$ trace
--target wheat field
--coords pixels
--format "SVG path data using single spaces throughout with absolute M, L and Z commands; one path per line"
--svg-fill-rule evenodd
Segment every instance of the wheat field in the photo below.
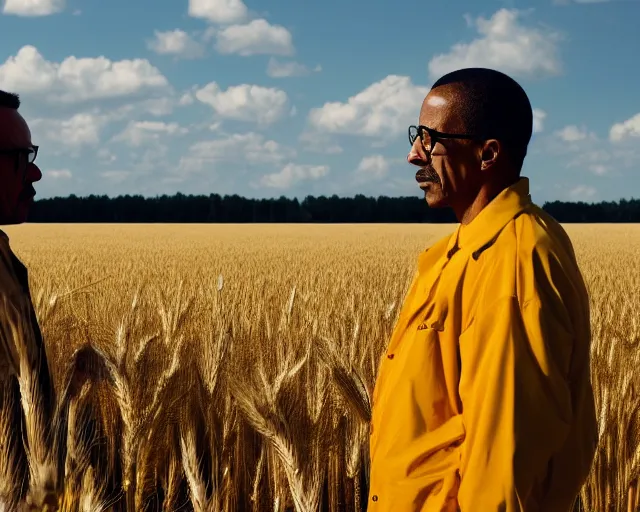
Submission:
M 0 510 L 41 510 L 90 511 L 111 510 L 280 511 L 365 511 L 368 481 L 367 450 L 370 403 L 379 356 L 385 348 L 420 251 L 454 229 L 447 225 L 26 225 L 5 228 L 15 252 L 29 268 L 31 288 L 60 402 L 57 427 L 62 443 L 49 445 L 35 434 L 28 436 L 25 456 L 11 437 L 11 426 L 0 416 Z M 640 475 L 640 226 L 617 225 L 567 225 L 591 294 L 593 336 L 592 375 L 599 417 L 600 446 L 576 511 L 640 511 L 637 483 Z M 28 457 L 29 477 L 20 474 L 16 460 L 22 456 Z M 38 415 L 33 407 L 25 414 Z

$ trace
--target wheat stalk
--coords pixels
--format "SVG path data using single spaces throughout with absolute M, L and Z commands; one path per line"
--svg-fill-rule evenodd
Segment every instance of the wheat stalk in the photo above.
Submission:
M 15 417 L 14 413 L 17 402 L 12 381 L 1 382 L 0 395 L 1 399 L 0 404 L 0 475 L 0 502 L 9 510 L 15 508 L 20 500 L 21 492 L 21 471 L 19 458 L 22 454 L 19 450 L 19 439 L 16 433 Z
M 71 468 L 81 465 L 90 451 L 91 464 L 82 481 L 62 494 L 60 506 L 81 510 L 171 509 L 196 508 L 211 510 L 365 510 L 369 473 L 368 446 L 369 398 L 380 358 L 388 341 L 418 254 L 438 227 L 410 227 L 392 226 L 360 227 L 305 226 L 302 231 L 281 235 L 293 227 L 281 226 L 268 237 L 258 235 L 271 227 L 210 226 L 194 229 L 191 235 L 168 236 L 160 225 L 122 234 L 132 226 L 109 227 L 108 258 L 104 243 L 94 243 L 99 226 L 92 226 L 79 258 L 73 244 L 49 236 L 56 247 L 41 251 L 35 234 L 20 242 L 31 246 L 30 276 L 40 289 L 34 300 L 61 393 L 53 427 L 61 446 L 38 433 L 40 397 L 27 397 L 33 439 L 41 436 L 65 491 L 71 488 L 70 480 L 61 481 L 67 459 Z M 592 378 L 599 419 L 599 445 L 591 474 L 581 493 L 581 511 L 638 509 L 638 405 L 640 354 L 638 299 L 640 292 L 640 263 L 630 226 L 576 234 L 577 252 L 592 296 Z M 4 411 L 0 411 L 0 441 L 14 437 L 16 450 L 0 453 L 0 469 L 14 467 L 16 477 L 0 483 L 23 498 L 31 484 L 21 473 L 27 447 L 32 459 L 40 457 L 26 438 L 24 448 Z M 96 346 L 96 365 L 88 365 L 82 378 L 70 387 L 67 372 L 78 352 Z M 20 358 L 13 346 L 15 336 L 7 322 L 0 322 L 12 375 L 20 374 Z M 84 406 L 71 399 L 87 380 L 93 384 Z M 88 290 L 85 283 L 97 284 L 89 275 L 110 277 Z M 53 263 L 48 256 L 53 249 L 65 264 Z M 21 408 L 24 398 L 16 391 L 14 407 Z M 28 365 L 35 367 L 34 351 L 29 347 Z M 88 228 L 64 226 L 79 233 Z M 191 239 L 199 249 L 187 249 Z

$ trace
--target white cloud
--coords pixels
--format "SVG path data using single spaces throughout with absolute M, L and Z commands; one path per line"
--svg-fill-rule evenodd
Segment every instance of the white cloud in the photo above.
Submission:
M 32 46 L 25 46 L 20 49 L 15 57 L 9 57 L 0 67 L 0 88 L 7 90 L 17 90 L 23 93 L 46 93 L 48 99 L 53 101 L 72 102 L 128 96 L 144 91 L 163 90 L 168 89 L 168 82 L 159 70 L 143 59 L 112 61 L 104 57 L 90 58 L 77 58 L 73 56 L 68 57 L 60 63 L 49 62 Z
M 188 13 L 191 17 L 204 19 L 213 23 L 227 24 L 241 22 L 247 17 L 248 9 L 242 0 L 189 0 Z
M 114 184 L 120 184 L 124 182 L 130 175 L 132 171 L 116 170 L 111 171 L 107 171 L 100 173 L 100 176 L 106 180 L 110 181 Z
M 627 170 L 635 170 L 640 162 L 640 151 L 632 144 L 628 145 L 620 144 L 604 139 L 599 138 L 595 133 L 590 131 L 585 127 L 567 130 L 566 127 L 557 134 L 564 134 L 564 138 L 559 136 L 549 143 L 549 150 L 557 153 L 563 158 L 568 158 L 565 164 L 567 168 L 573 168 L 591 173 L 597 176 L 614 175 L 619 175 Z
M 191 105 L 196 101 L 191 93 L 187 92 L 182 95 L 179 101 L 179 105 L 182 106 L 186 106 Z
M 597 192 L 595 188 L 590 186 L 584 185 L 579 185 L 569 190 L 569 196 L 572 200 L 583 201 L 593 199 Z
M 73 176 L 71 171 L 67 169 L 62 169 L 64 170 L 51 170 L 45 171 L 45 174 L 47 178 L 58 179 L 69 179 Z
M 168 97 L 164 97 L 160 98 L 151 98 L 140 102 L 139 107 L 145 112 L 147 112 L 157 117 L 168 115 L 172 113 L 175 105 L 175 99 Z
M 558 150 L 565 156 L 569 150 L 571 158 L 566 165 L 569 168 L 589 169 L 596 174 L 601 174 L 595 170 L 603 169 L 615 160 L 615 155 L 610 152 L 608 148 L 604 148 L 596 149 L 596 145 L 588 144 L 584 141 L 579 141 L 569 145 L 562 143 Z
M 54 142 L 58 145 L 69 148 L 75 149 L 85 146 L 97 145 L 100 142 L 101 130 L 109 121 L 109 117 L 99 114 L 86 112 L 74 115 L 70 118 L 64 119 L 39 118 L 34 120 L 29 123 L 33 134 L 34 140 L 38 140 L 42 139 Z
M 294 50 L 291 33 L 285 27 L 269 24 L 265 19 L 256 19 L 247 24 L 241 25 L 232 25 L 216 33 L 216 50 L 222 54 L 237 54 L 241 56 L 247 56 L 260 54 L 281 55 L 292 55 Z
M 354 96 L 350 97 L 346 103 L 334 102 L 329 102 L 320 108 L 313 108 L 309 115 L 309 124 L 318 130 L 333 133 L 367 135 L 365 136 L 396 135 L 406 131 L 408 125 L 417 119 L 421 103 L 430 89 L 423 87 L 415 86 L 411 81 L 410 77 L 390 75 L 382 80 L 373 84 Z
M 296 61 L 281 62 L 271 56 L 268 64 L 267 73 L 270 77 L 275 78 L 306 76 L 310 75 L 312 71 L 315 72 L 320 72 L 322 68 L 319 64 L 312 70 L 302 64 L 295 62 Z
M 273 140 L 269 140 L 260 134 L 250 132 L 242 134 L 234 134 L 224 138 L 202 141 L 196 143 L 190 146 L 184 157 L 180 161 L 179 170 L 186 172 L 199 171 L 210 167 L 219 162 L 247 162 L 251 164 L 280 164 L 295 157 L 296 153 L 294 149 L 282 145 Z
M 471 67 L 486 67 L 496 69 L 514 76 L 529 76 L 552 75 L 559 73 L 562 67 L 558 53 L 557 44 L 560 35 L 549 30 L 524 26 L 519 22 L 524 12 L 513 9 L 499 9 L 489 20 L 479 16 L 476 20 L 467 19 L 468 25 L 475 26 L 480 36 L 469 43 L 458 43 L 452 46 L 448 53 L 438 55 L 432 58 L 428 65 L 430 77 L 434 80 L 456 69 Z
M 271 188 L 286 189 L 291 187 L 301 181 L 308 180 L 316 180 L 329 174 L 329 166 L 322 166 L 304 165 L 289 163 L 280 172 L 261 176 L 260 185 Z
M 544 129 L 544 121 L 547 117 L 547 113 L 541 109 L 533 108 L 533 132 L 536 133 L 542 132 Z
M 576 125 L 568 125 L 562 129 L 557 132 L 557 136 L 562 140 L 566 142 L 575 142 L 584 140 L 591 136 L 585 127 L 579 127 Z
M 566 169 L 575 169 L 581 173 L 589 173 L 598 177 L 606 176 L 611 177 L 631 176 L 631 173 L 635 173 L 640 163 L 640 150 L 636 142 L 640 136 L 640 113 L 624 122 L 615 124 L 611 127 L 608 138 L 600 137 L 586 126 L 569 125 L 556 132 L 554 137 L 547 142 L 547 150 L 554 153 L 565 162 Z
M 108 149 L 106 148 L 100 148 L 97 152 L 97 156 L 100 163 L 105 164 L 109 164 L 114 162 L 117 160 L 117 156 Z
M 357 169 L 357 173 L 367 178 L 378 179 L 384 178 L 388 174 L 389 168 L 389 162 L 383 155 L 373 155 L 362 158 Z
M 607 174 L 611 172 L 611 168 L 603 164 L 594 164 L 589 166 L 589 170 L 595 174 L 601 176 Z
M 267 88 L 255 85 L 243 84 L 229 87 L 226 91 L 222 91 L 215 82 L 211 82 L 194 94 L 199 101 L 212 107 L 219 116 L 226 118 L 244 121 L 250 121 L 265 125 L 273 123 L 285 115 L 287 111 L 288 98 L 285 92 L 276 88 Z
M 65 0 L 5 0 L 4 4 L 3 13 L 6 14 L 21 16 L 46 16 L 61 12 L 65 7 Z
M 188 89 L 183 91 L 180 96 L 178 102 L 178 106 L 186 106 L 193 105 L 196 101 L 195 95 L 199 88 L 199 85 L 193 85 Z
M 640 113 L 623 122 L 615 124 L 611 127 L 609 137 L 612 142 L 619 142 L 634 137 L 640 137 Z
M 116 109 L 105 111 L 97 108 L 75 114 L 66 118 L 36 118 L 28 121 L 35 141 L 39 141 L 43 146 L 46 140 L 50 152 L 54 154 L 69 153 L 76 156 L 79 150 L 88 146 L 96 146 L 101 142 L 103 133 L 111 123 L 127 121 L 136 116 L 148 112 L 150 108 L 146 101 L 122 106 Z M 161 133 L 176 135 L 184 133 L 186 129 L 180 127 L 176 124 L 151 121 L 143 122 L 130 122 L 123 133 L 114 140 L 124 140 L 133 146 L 144 141 L 151 141 L 157 139 Z M 98 160 L 103 163 L 111 163 L 117 159 L 108 149 L 102 148 L 97 152 Z
M 169 154 L 169 147 L 165 144 L 160 143 L 156 138 L 154 145 L 150 149 L 149 147 L 142 152 L 141 153 L 137 152 L 132 155 L 132 163 L 130 167 L 134 170 L 138 176 L 144 173 L 150 173 L 158 170 L 167 168 L 167 162 Z
M 153 51 L 162 55 L 172 55 L 187 58 L 197 58 L 203 56 L 204 52 L 204 48 L 202 44 L 196 41 L 188 34 L 182 30 L 176 29 L 176 30 L 161 32 L 155 30 L 155 38 L 148 42 L 148 47 Z
M 131 121 L 123 131 L 112 140 L 117 141 L 121 141 L 131 146 L 137 147 L 151 142 L 160 140 L 161 137 L 170 135 L 172 136 L 188 134 L 188 129 L 175 123 L 168 123 L 157 121 Z
M 103 114 L 106 117 L 111 121 L 125 121 L 149 115 L 156 117 L 166 116 L 173 113 L 177 103 L 176 96 L 170 95 L 139 100 L 137 99 L 128 103 L 122 104 L 116 108 L 110 109 Z M 99 112 L 99 109 L 94 109 L 94 112 Z

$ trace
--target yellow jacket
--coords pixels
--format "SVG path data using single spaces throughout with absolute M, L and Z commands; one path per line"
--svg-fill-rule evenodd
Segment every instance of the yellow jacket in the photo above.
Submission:
M 375 512 L 446 512 L 568 512 L 588 474 L 597 445 L 597 426 L 590 377 L 590 325 L 588 295 L 568 236 L 556 221 L 530 200 L 528 179 L 524 177 L 496 197 L 468 226 L 462 226 L 419 256 L 417 272 L 408 293 L 387 350 L 382 357 L 374 393 L 370 443 L 371 474 L 368 510 Z

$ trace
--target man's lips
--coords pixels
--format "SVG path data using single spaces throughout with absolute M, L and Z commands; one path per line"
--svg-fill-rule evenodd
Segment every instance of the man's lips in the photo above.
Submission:
M 36 194 L 35 190 L 32 188 L 27 191 L 23 192 L 20 196 L 20 199 L 24 201 L 29 201 L 33 200 L 33 199 Z

